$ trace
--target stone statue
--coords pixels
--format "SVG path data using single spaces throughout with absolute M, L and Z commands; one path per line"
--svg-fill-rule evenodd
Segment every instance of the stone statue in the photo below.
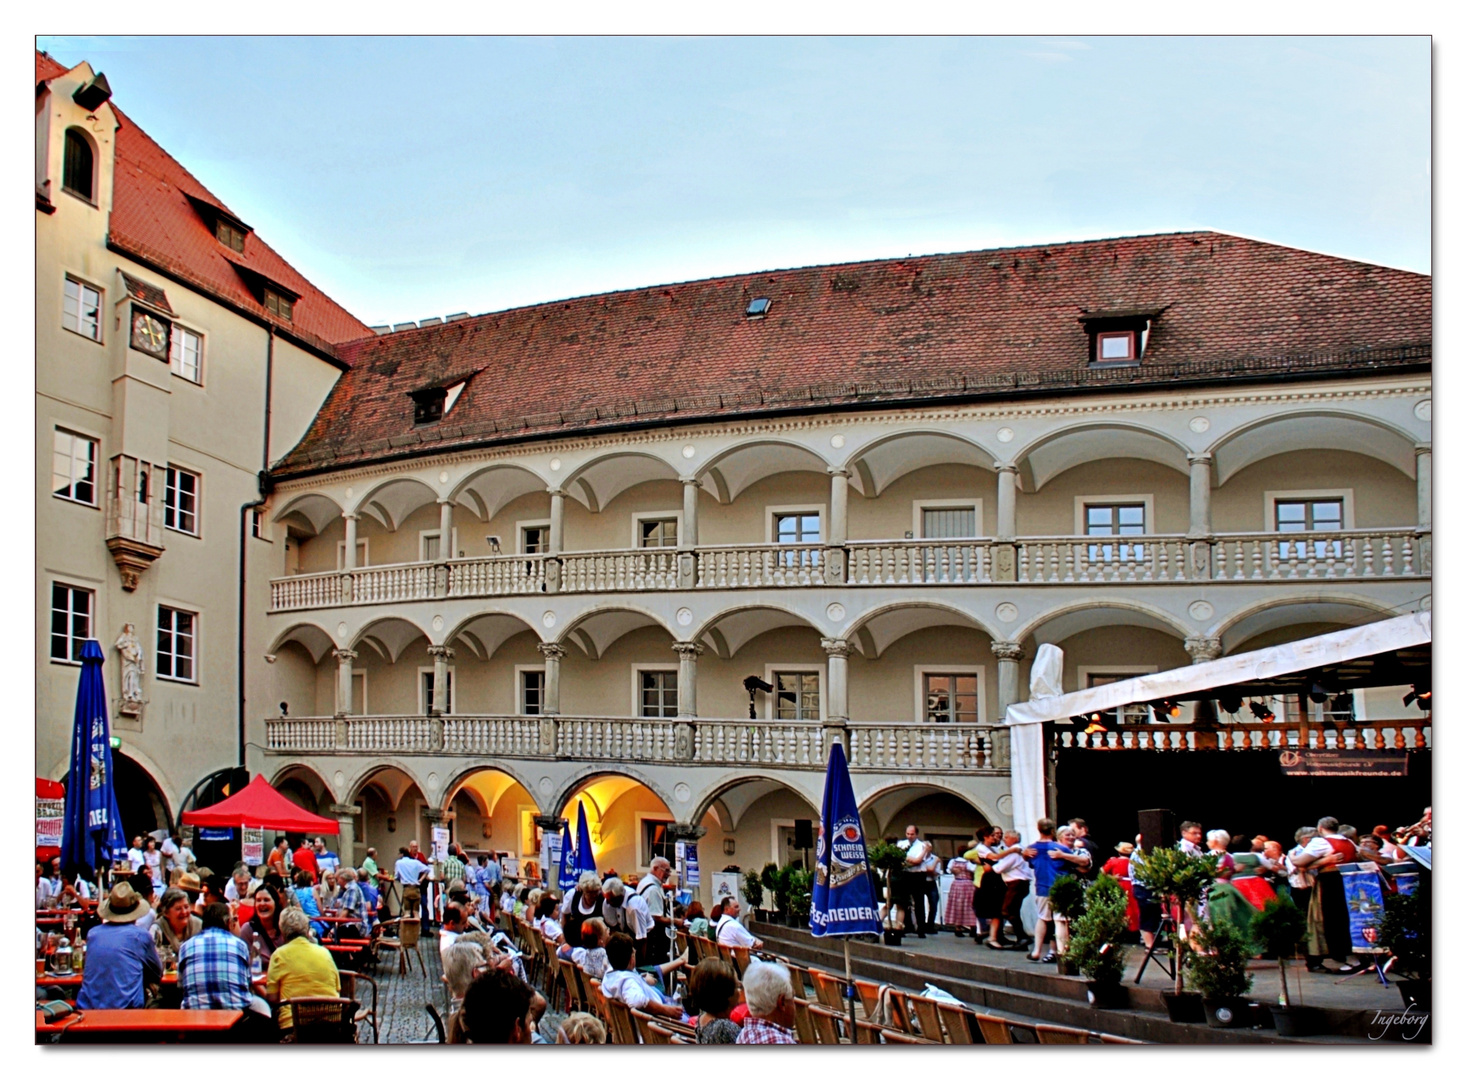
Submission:
M 143 704 L 142 679 L 145 661 L 142 646 L 135 634 L 134 624 L 126 623 L 113 646 L 121 653 L 122 660 L 121 677 L 122 701 L 121 712 L 126 715 L 136 715 Z

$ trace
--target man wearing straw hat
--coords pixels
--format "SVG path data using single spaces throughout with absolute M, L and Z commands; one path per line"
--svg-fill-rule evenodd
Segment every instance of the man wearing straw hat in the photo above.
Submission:
M 161 983 L 162 965 L 149 933 L 136 924 L 151 909 L 125 880 L 115 885 L 100 903 L 97 913 L 102 922 L 86 935 L 87 961 L 77 1001 L 79 1009 L 142 1008 L 145 1001 L 145 982 Z

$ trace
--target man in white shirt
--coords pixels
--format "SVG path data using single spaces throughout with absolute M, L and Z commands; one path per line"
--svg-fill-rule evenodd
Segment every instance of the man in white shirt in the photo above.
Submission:
M 226 884 L 224 891 L 224 898 L 229 901 L 239 901 L 248 898 L 252 875 L 248 866 L 241 864 L 235 868 L 230 879 Z
M 135 836 L 132 841 L 132 845 L 126 854 L 132 873 L 137 873 L 144 865 L 143 841 L 141 836 Z
M 1013 830 L 1007 830 L 1003 837 L 1003 844 L 1009 851 L 994 864 L 991 871 L 999 874 L 1006 887 L 1000 915 L 996 948 L 1006 948 L 1010 945 L 1003 939 L 1002 924 L 1007 920 L 1015 935 L 1015 945 L 1027 944 L 1029 937 L 1023 926 L 1021 915 L 1022 903 L 1030 891 L 1034 873 L 1028 861 L 1023 857 L 1019 834 Z
M 717 942 L 724 945 L 746 947 L 752 949 L 762 949 L 764 943 L 750 933 L 738 920 L 741 905 L 736 898 L 730 898 L 724 902 L 724 914 L 717 924 L 715 935 Z
M 650 964 L 656 962 L 647 957 L 647 948 L 648 936 L 654 926 L 654 922 L 645 893 L 640 888 L 625 895 L 624 912 L 627 932 L 633 937 L 637 949 L 639 964 Z
M 401 914 L 406 917 L 421 916 L 422 889 L 420 883 L 429 870 L 428 865 L 414 857 L 407 848 L 400 848 L 400 856 L 394 866 L 395 881 L 402 887 L 402 899 Z
M 669 917 L 667 899 L 663 887 L 671 872 L 671 864 L 665 857 L 659 856 L 652 859 L 648 878 L 638 884 L 637 894 L 643 898 L 652 923 L 647 935 L 644 956 L 644 964 L 662 964 L 670 959 L 672 942 L 672 923 Z
M 1182 852 L 1190 856 L 1199 857 L 1207 853 L 1202 847 L 1203 831 L 1201 824 L 1191 821 L 1184 821 L 1181 826 L 1178 847 Z
M 635 945 L 629 935 L 614 933 L 607 945 L 608 969 L 600 987 L 606 997 L 655 1016 L 665 1016 L 680 1020 L 684 1015 L 680 1006 L 666 1003 L 660 994 L 635 969 Z

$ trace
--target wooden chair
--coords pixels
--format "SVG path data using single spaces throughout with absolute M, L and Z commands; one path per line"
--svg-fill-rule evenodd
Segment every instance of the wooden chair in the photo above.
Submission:
M 844 983 L 841 978 L 811 966 L 808 973 L 820 1004 L 839 1013 L 845 1006 L 843 993 Z
M 841 1045 L 843 1041 L 840 1035 L 843 1018 L 840 1012 L 815 1004 L 807 1005 L 810 1018 L 813 1025 L 818 1043 L 822 1045 Z
M 781 958 L 780 962 L 786 967 L 790 974 L 792 988 L 797 998 L 808 998 L 811 992 L 808 987 L 807 968 Z
M 1091 1033 L 1093 1039 L 1098 1037 L 1099 1043 L 1104 1044 L 1129 1045 L 1148 1045 L 1145 1041 L 1104 1033 Z
M 656 1045 L 681 1044 L 696 1043 L 696 1038 L 690 1039 L 685 1035 L 674 1031 L 659 1022 L 649 1021 L 644 1027 L 645 1032 L 644 1041 L 649 1044 Z
M 795 1028 L 799 1043 L 806 1045 L 818 1045 L 819 1041 L 811 1015 L 809 1002 L 803 998 L 797 997 L 793 1000 Z
M 856 1020 L 856 1044 L 876 1045 L 881 1043 L 881 1025 L 865 1020 Z
M 361 972 L 339 972 L 341 995 L 357 1000 L 356 1022 L 371 1024 L 374 1044 L 379 1042 L 378 1013 L 378 985 L 375 979 Z M 364 986 L 370 988 L 370 1009 L 365 1001 L 358 997 L 358 992 Z
M 878 1011 L 881 986 L 879 983 L 868 980 L 858 979 L 852 980 L 865 1017 L 869 1020 L 874 1019 Z
M 972 1045 L 985 1043 L 985 1039 L 978 1027 L 975 1014 L 966 1008 L 939 1001 L 936 1005 L 947 1036 L 947 1042 L 957 1045 Z
M 345 997 L 302 997 L 285 1000 L 281 1004 L 291 1009 L 290 1040 L 298 1044 L 355 1043 L 355 1025 L 353 1019 L 357 1003 L 354 999 Z
M 1084 1045 L 1089 1043 L 1089 1033 L 1084 1030 L 1055 1025 L 1043 1024 L 1038 1024 L 1034 1026 L 1038 1043 L 1048 1045 Z
M 734 946 L 726 945 L 719 943 L 717 947 L 720 957 L 732 967 L 737 978 L 741 981 L 750 961 L 749 949 L 744 946 Z
M 928 1045 L 939 1045 L 942 1040 L 932 1040 L 919 1035 L 888 1028 L 882 1028 L 880 1032 L 882 1041 L 889 1044 Z
M 975 1012 L 974 1018 L 985 1043 L 992 1044 L 1008 1045 L 1013 1043 L 1009 1021 L 999 1017 Z
M 567 1011 L 572 1012 L 580 1011 L 589 1012 L 586 988 L 584 984 L 581 970 L 572 961 L 558 958 L 557 962 L 560 972 L 560 977 L 566 988 L 567 1002 Z
M 609 1030 L 612 1034 L 616 1043 L 620 1045 L 635 1045 L 639 1042 L 630 1008 L 617 999 L 604 998 L 609 1016 Z
M 891 1015 L 891 1021 L 889 1026 L 901 1031 L 911 1033 L 915 1031 L 915 1027 L 912 1021 L 910 1004 L 911 996 L 906 992 L 893 988 L 889 990 L 888 999 Z
M 409 952 L 417 958 L 420 973 L 426 976 L 419 945 L 421 934 L 421 919 L 417 917 L 392 919 L 383 926 L 397 929 L 396 936 L 387 936 L 386 932 L 378 941 L 378 948 L 397 951 L 399 958 L 399 974 L 407 973 L 412 967 Z
M 908 1021 L 915 1021 L 915 1030 L 930 1041 L 944 1042 L 943 1028 L 935 1000 L 919 995 L 906 995 L 904 1003 L 908 1010 Z M 910 1031 L 914 1029 L 910 1026 L 904 1029 Z
M 671 1032 L 664 1028 L 658 1027 L 655 1018 L 649 1014 L 637 1009 L 628 1009 L 637 1035 L 642 1043 L 650 1045 L 666 1044 L 670 1042 Z M 654 1028 L 658 1030 L 649 1030 Z

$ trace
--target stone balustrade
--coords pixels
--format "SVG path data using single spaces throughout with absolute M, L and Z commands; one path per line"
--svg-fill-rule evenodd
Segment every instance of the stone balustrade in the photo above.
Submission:
M 1306 724 L 1301 732 L 1299 725 L 1286 723 L 1223 723 L 1214 731 L 1193 730 L 1189 725 L 1142 725 L 1086 734 L 1083 729 L 1055 728 L 1056 745 L 1066 749 L 1112 750 L 1118 749 L 1171 750 L 1319 749 L 1357 751 L 1431 749 L 1431 718 L 1425 715 L 1420 721 L 1394 720 L 1367 722 L 1344 721 Z
M 842 546 L 757 544 L 700 547 L 690 552 L 664 548 L 459 559 L 440 563 L 406 563 L 285 577 L 271 581 L 271 612 L 442 598 L 483 598 L 540 593 L 621 593 L 774 588 L 983 585 L 997 582 L 995 549 L 1014 552 L 1010 584 L 1229 582 L 1430 578 L 1430 535 L 1410 528 L 1288 535 L 1276 533 L 1221 534 L 1202 540 L 1160 535 L 1117 537 L 1027 537 L 1008 545 L 988 539 L 924 541 L 854 541 Z M 691 575 L 679 567 L 690 557 Z

